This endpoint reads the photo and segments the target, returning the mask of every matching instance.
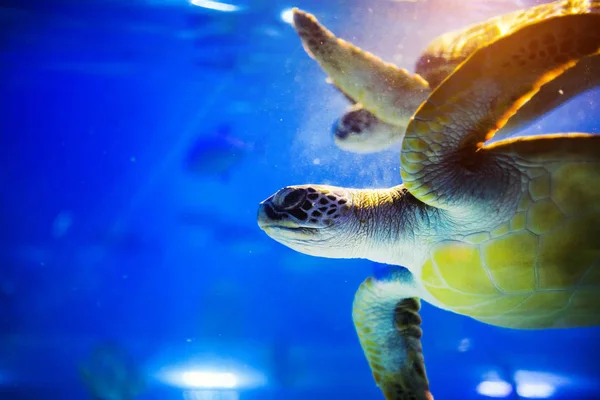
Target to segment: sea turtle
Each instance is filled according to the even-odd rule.
[[[583,0],[561,0],[516,11],[439,36],[428,45],[417,61],[414,75],[389,63],[379,64],[385,74],[396,82],[395,87],[402,95],[395,93],[396,107],[394,121],[378,118],[360,103],[360,93],[347,88],[355,82],[352,73],[333,61],[340,58],[344,53],[335,51],[351,45],[336,37],[326,29],[311,15],[298,10],[295,11],[294,26],[308,54],[318,62],[328,75],[328,81],[338,88],[352,104],[347,110],[332,126],[335,144],[342,149],[358,153],[369,153],[384,150],[401,141],[410,118],[417,108],[442,81],[475,50],[489,42],[518,29],[525,24],[559,15],[597,12],[600,7],[600,3]],[[589,66],[582,64],[566,73],[546,86],[503,127],[503,136],[523,128],[541,115],[555,108],[583,91],[593,88],[597,83],[581,77]]]
[[[600,135],[580,133],[554,134],[505,139],[489,143],[496,132],[547,83],[594,57],[600,57],[600,14],[576,14],[550,18],[527,25],[477,50],[432,92],[410,120],[403,140],[400,161],[403,184],[387,189],[357,189],[311,184],[285,187],[258,205],[258,224],[271,238],[297,251],[310,255],[333,258],[364,258],[391,265],[389,273],[365,279],[357,291],[353,306],[353,319],[363,349],[375,379],[388,400],[424,399],[430,396],[421,349],[420,298],[440,308],[495,326],[524,329],[600,326]],[[356,93],[364,107],[382,120],[405,122],[405,110],[398,111],[398,96],[402,96],[403,84],[390,76],[388,65],[367,54],[339,41],[330,61],[353,75]],[[600,70],[589,70],[587,79],[600,80]]]

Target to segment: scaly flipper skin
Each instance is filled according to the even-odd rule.
[[[367,125],[354,124],[354,131],[343,125],[334,125],[335,143],[342,149],[358,153],[370,153],[383,150],[403,140],[408,119],[432,89],[438,86],[459,65],[477,49],[501,37],[512,33],[527,25],[557,16],[594,13],[600,12],[600,2],[587,0],[561,0],[505,14],[440,36],[430,43],[417,62],[415,75],[410,75],[405,71],[383,61],[334,36],[311,15],[300,11],[296,11],[296,28],[309,55],[314,58],[329,75],[328,79],[352,103],[356,103],[361,90],[389,90],[389,83],[395,81],[411,83],[406,86],[399,86],[396,92],[364,98],[366,105],[360,105],[359,119],[370,121]],[[547,113],[582,92],[597,87],[600,82],[584,78],[589,71],[598,67],[598,60],[589,65],[580,64],[541,88],[539,92],[511,118],[499,133],[499,138],[505,137],[527,126]],[[354,109],[344,114],[340,120],[352,120]],[[423,78],[428,84],[428,88],[419,83]]]
[[[374,104],[383,103],[395,105],[387,109],[388,113],[374,113],[378,118],[385,122],[404,127],[414,111],[427,97],[430,91],[427,82],[417,75],[412,75],[406,70],[384,62],[372,54],[363,51],[350,43],[336,37],[319,23],[315,17],[298,9],[294,9],[294,26],[308,54],[316,60],[326,72],[333,83],[349,97],[358,103]],[[370,108],[366,107],[369,111],[374,112]]]
[[[485,45],[503,36],[508,35],[530,24],[554,17],[572,14],[587,14],[600,12],[600,1],[594,0],[558,0],[494,17],[482,22],[471,25],[467,27],[440,35],[430,42],[417,62],[416,72],[427,80],[431,88],[437,87],[453,70],[476,50]]]
[[[401,173],[405,186],[417,198],[427,204],[444,209],[461,208],[462,204],[471,206],[476,199],[483,209],[488,206],[486,202],[500,195],[512,182],[498,182],[494,191],[487,188],[485,194],[478,190],[484,180],[493,179],[496,160],[486,157],[486,153],[479,151],[485,141],[491,139],[497,130],[503,127],[511,116],[539,91],[541,87],[577,64],[581,59],[598,54],[600,50],[600,14],[580,14],[552,18],[530,25],[477,51],[455,70],[431,95],[419,108],[408,127],[403,145],[401,159]],[[600,80],[600,74],[596,71],[591,76]],[[475,213],[478,219],[482,214]]]
[[[582,0],[560,0],[521,10],[515,11],[460,30],[443,34],[430,43],[417,64],[416,72],[426,78],[432,88],[436,88],[453,70],[476,50],[486,43],[491,42],[531,24],[550,18],[572,14],[600,14],[600,1]],[[589,58],[566,71],[562,75],[542,86],[539,91],[525,104],[516,113],[497,134],[497,139],[506,137],[515,132],[526,127],[547,113],[583,92],[597,87],[600,83],[593,72],[600,70],[600,58]]]
[[[394,268],[384,279],[369,277],[360,286],[356,294],[353,306],[353,318],[362,348],[371,368],[375,380],[387,400],[433,400],[425,370],[421,341],[422,331],[420,327],[421,319],[418,313],[420,309],[420,301],[418,297],[410,297],[415,291],[410,272],[398,268]]]
[[[600,83],[597,74],[600,69],[600,57],[587,57],[580,61],[573,67],[567,70],[560,76],[542,86],[537,94],[520,108],[495,135],[496,140],[506,137],[512,133],[526,127],[544,115],[584,92],[596,88]]]

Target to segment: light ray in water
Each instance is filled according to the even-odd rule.
[[[201,7],[218,11],[227,12],[233,12],[240,11],[240,7],[235,5],[211,0],[191,0],[191,4]]]

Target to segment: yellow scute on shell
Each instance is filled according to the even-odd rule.
[[[531,232],[542,235],[550,231],[555,228],[564,220],[565,216],[551,199],[546,199],[534,203],[527,212],[527,227]]]
[[[558,229],[540,237],[539,272],[539,289],[557,289],[577,286],[584,275],[600,257],[600,212],[590,216],[570,219]]]
[[[450,287],[465,293],[483,295],[499,293],[497,289],[491,281],[482,263],[482,258],[478,247],[463,242],[455,241],[449,241],[442,244],[432,251],[432,259],[439,271],[442,278]]]
[[[599,168],[597,163],[571,163],[560,166],[552,174],[552,187],[551,196],[561,210],[569,216],[574,215],[580,215],[586,211],[600,211],[600,189],[598,172]]]
[[[505,292],[529,291],[535,289],[535,274],[534,270],[538,246],[537,247],[538,240],[537,236],[527,231],[520,231],[515,233],[511,233],[499,238],[490,241],[483,246],[483,257],[485,264],[497,285]]]
[[[550,194],[550,180],[548,174],[543,175],[531,180],[529,183],[529,191],[531,196],[534,201],[548,197]]]

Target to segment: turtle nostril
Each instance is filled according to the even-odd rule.
[[[305,201],[307,194],[306,190],[303,189],[287,188],[279,192],[274,198],[274,204],[278,207],[284,210],[288,210],[293,209],[297,207]]]
[[[280,215],[276,213],[273,209],[269,204],[265,204],[263,209],[264,209],[265,214],[267,215],[269,219],[277,221],[282,219]]]

